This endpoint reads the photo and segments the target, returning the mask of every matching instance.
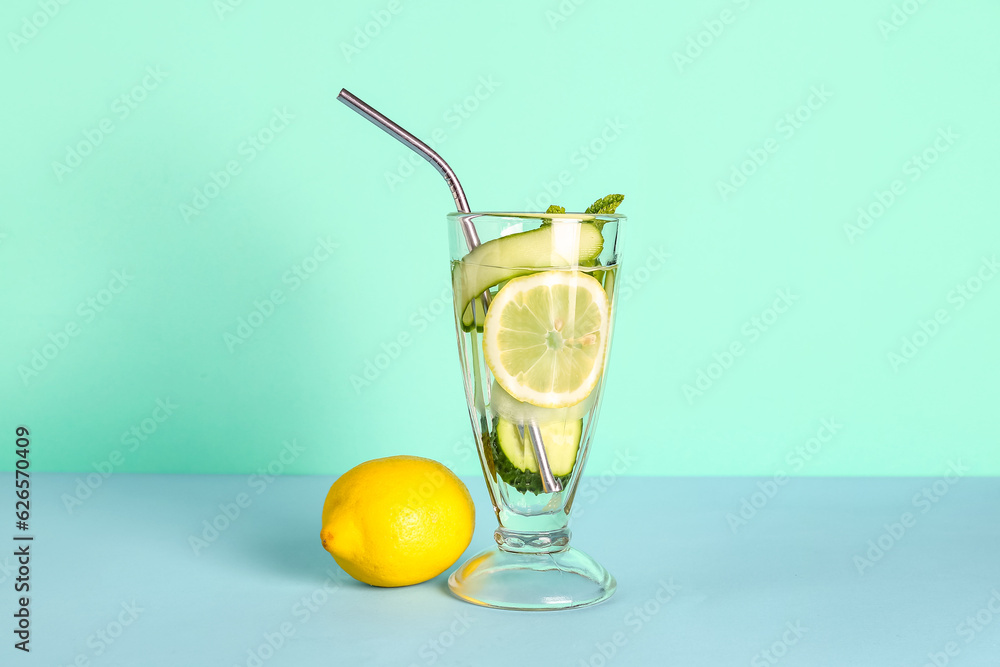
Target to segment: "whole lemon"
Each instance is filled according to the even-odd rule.
[[[475,509],[468,489],[447,467],[433,460],[412,456],[394,456],[369,461],[356,466],[340,477],[330,488],[323,507],[321,537],[324,548],[329,551],[341,568],[357,580],[376,586],[387,587],[405,586],[426,581],[440,574],[459,558],[471,541],[475,523]]]

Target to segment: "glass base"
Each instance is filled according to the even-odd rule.
[[[514,552],[496,548],[488,549],[472,557],[450,576],[448,583],[452,593],[460,599],[478,605],[502,609],[534,611],[568,609],[597,604],[609,598],[616,591],[616,580],[606,569],[585,553],[571,547],[562,550],[538,553]]]

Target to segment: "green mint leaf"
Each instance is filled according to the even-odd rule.
[[[588,214],[613,214],[618,206],[624,201],[624,195],[618,194],[610,194],[594,202],[585,212]]]
[[[549,206],[545,213],[556,213],[558,214],[565,213],[565,208],[554,204]],[[543,218],[541,224],[544,225],[548,225],[552,224],[552,218]]]

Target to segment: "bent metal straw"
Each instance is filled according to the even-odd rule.
[[[465,193],[455,173],[443,158],[422,141],[393,121],[345,89],[341,89],[338,99],[371,122],[431,163],[446,181],[452,193],[458,211],[464,213],[471,212]],[[552,473],[546,454],[540,429],[535,422],[528,422],[527,427],[545,492],[554,493],[562,490],[562,486]],[[462,230],[470,252],[481,244],[470,217],[462,217]],[[490,296],[487,290],[481,297],[485,313],[489,306]],[[523,440],[525,425],[519,425],[520,434]]]

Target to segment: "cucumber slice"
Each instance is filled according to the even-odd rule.
[[[493,463],[497,474],[506,482],[522,493],[542,493],[543,489],[533,449],[528,434],[522,439],[516,424],[501,418],[497,420]],[[575,466],[583,429],[583,419],[543,424],[539,426],[545,446],[546,455],[552,472],[561,482],[566,483]]]
[[[531,231],[518,233],[483,243],[457,263],[453,271],[454,288],[461,306],[463,327],[467,330],[473,326],[474,314],[470,302],[481,293],[503,281],[541,269],[556,267],[574,267],[597,258],[603,249],[603,235],[594,223],[549,224]],[[476,312],[475,325],[481,326],[480,318]]]
[[[468,332],[474,328],[481,333],[483,331],[483,327],[485,320],[485,312],[482,300],[478,298],[474,298],[466,307],[462,317],[462,330]],[[475,317],[475,321],[473,323],[473,317]]]
[[[613,301],[614,295],[614,288],[615,274],[617,269],[617,265],[611,265],[603,269],[599,269],[591,274],[601,282],[609,299]]]

